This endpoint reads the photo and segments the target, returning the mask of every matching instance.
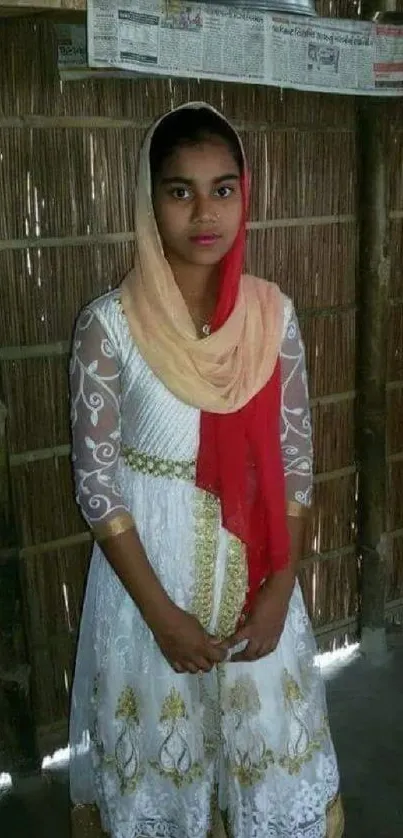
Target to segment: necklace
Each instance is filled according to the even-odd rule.
[[[202,326],[202,332],[205,337],[208,337],[211,333],[211,326],[207,323]]]

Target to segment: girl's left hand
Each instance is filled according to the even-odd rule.
[[[266,656],[275,650],[281,637],[287,615],[289,602],[294,584],[284,583],[279,585],[278,580],[274,577],[264,584],[257,595],[251,610],[244,623],[231,637],[226,640],[226,646],[230,648],[247,641],[247,645],[244,650],[231,657],[230,662],[248,662],[255,661]]]

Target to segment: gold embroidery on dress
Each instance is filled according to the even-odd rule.
[[[166,734],[159,750],[158,760],[150,763],[153,768],[162,776],[172,781],[174,785],[178,788],[185,784],[189,784],[203,776],[203,768],[201,763],[193,760],[189,745],[186,738],[187,732],[186,728],[189,717],[183,697],[178,690],[173,687],[161,706],[160,724]]]
[[[115,744],[115,767],[120,783],[121,794],[132,793],[136,788],[143,774],[140,761],[138,729],[140,724],[138,705],[134,690],[127,685],[122,692],[118,700],[115,716],[121,723],[121,728]]]
[[[107,834],[102,829],[101,821],[99,811],[95,804],[79,804],[73,806],[70,813],[71,823],[71,832],[72,838],[107,838]]]
[[[261,706],[257,687],[250,676],[246,675],[238,678],[232,687],[223,690],[223,710],[231,719],[233,727],[228,738],[227,745],[229,752],[229,770],[242,786],[249,787],[261,782],[269,766],[274,764],[274,758],[273,751],[268,748],[262,734],[252,723],[253,718],[258,716]]]
[[[305,700],[300,686],[293,676],[285,669],[283,675],[283,695],[288,712],[290,737],[287,746],[287,753],[281,755],[278,760],[279,764],[291,775],[298,774],[304,764],[310,761],[315,752],[320,750],[329,730],[327,719],[324,717],[319,728],[311,734],[304,718],[303,707]]]
[[[196,466],[195,461],[177,461],[163,458],[153,455],[147,454],[129,446],[122,446],[121,451],[121,455],[127,465],[134,470],[143,474],[152,476],[183,480],[191,482],[195,482],[196,472]]]
[[[247,593],[248,575],[245,546],[240,540],[233,535],[229,533],[225,576],[222,597],[219,612],[217,626],[217,636],[221,638],[229,637],[234,631],[241,615]]]
[[[345,822],[343,808],[340,793],[328,804],[326,811],[326,822],[327,826],[326,833],[326,838],[343,838]]]
[[[139,736],[140,718],[137,698],[132,687],[126,686],[122,691],[118,699],[114,718],[120,723],[120,729],[118,733],[113,754],[108,754],[99,733],[98,718],[99,684],[99,674],[94,680],[92,703],[94,714],[90,735],[94,750],[94,755],[102,765],[115,770],[119,780],[121,794],[132,793],[135,789],[144,772],[141,766],[139,744]]]
[[[212,495],[197,488],[195,498],[195,587],[192,608],[192,613],[196,616],[203,627],[209,629],[213,610],[215,575],[215,571],[218,548],[218,537],[220,521],[220,513],[218,500]]]

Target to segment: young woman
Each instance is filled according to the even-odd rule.
[[[229,837],[243,838],[340,838],[343,829],[337,766],[328,726],[322,682],[313,662],[315,646],[296,576],[312,483],[311,432],[303,346],[293,305],[274,284],[242,274],[248,201],[248,174],[240,139],[225,119],[208,105],[193,102],[162,118],[147,136],[141,153],[136,198],[137,263],[120,287],[85,307],[77,322],[71,366],[73,453],[78,502],[96,538],[83,611],[71,711],[71,792],[78,835],[106,834],[112,838],[207,838],[211,833],[215,806],[223,812]]]

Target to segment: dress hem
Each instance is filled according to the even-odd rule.
[[[79,804],[71,806],[71,838],[114,838],[111,834],[103,830],[99,810],[95,804]],[[326,816],[326,833],[324,838],[343,838],[345,825],[343,808],[340,793],[327,805]],[[214,816],[215,823],[212,830],[208,833],[207,838],[220,838],[219,831],[224,836],[230,837],[224,828],[222,824],[218,825]]]

